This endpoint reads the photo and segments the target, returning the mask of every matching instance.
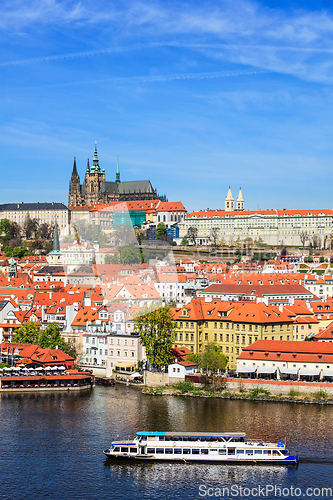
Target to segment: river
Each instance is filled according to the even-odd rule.
[[[0,396],[0,447],[0,498],[13,500],[76,499],[88,500],[93,499],[180,499],[221,498],[291,498],[295,497],[332,498],[329,492],[321,491],[322,488],[333,488],[333,453],[332,406],[236,401],[216,399],[142,395],[137,388],[115,387],[98,387],[83,394],[70,393],[4,394]],[[287,439],[288,449],[302,458],[298,467],[233,465],[109,463],[101,452],[109,446],[111,439],[132,437],[137,430],[194,431],[245,431],[249,437],[275,441]]]

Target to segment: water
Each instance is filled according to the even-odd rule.
[[[282,498],[307,497],[306,488],[333,488],[333,455],[332,406],[300,405],[194,398],[145,396],[136,388],[116,387],[99,387],[84,394],[69,393],[0,395],[0,499],[56,499],[122,499],[126,500],[147,499],[253,498]],[[275,441],[287,439],[289,449],[302,458],[298,467],[271,466],[145,463],[109,463],[101,452],[117,437],[124,438],[134,435],[137,430],[245,431],[249,437]],[[318,490],[311,490],[313,498],[333,498]],[[286,488],[282,490],[270,491],[273,487]],[[302,489],[293,493],[290,487]],[[248,488],[240,492],[240,487]]]

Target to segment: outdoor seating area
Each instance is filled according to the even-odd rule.
[[[65,366],[48,366],[44,367],[35,367],[37,368],[32,367],[28,368],[29,367],[8,367],[0,368],[0,377],[20,377],[29,375],[30,376],[34,376],[39,377],[42,375],[48,376],[58,374],[62,375],[66,373],[65,370],[66,370]]]
[[[295,368],[255,366],[238,366],[236,374],[239,378],[243,378],[263,380],[274,380],[293,381],[316,382],[333,382],[333,371],[316,369]]]
[[[13,374],[2,376],[1,381],[1,389],[9,390],[14,389],[24,389],[22,390],[31,389],[31,390],[38,389],[62,389],[64,390],[72,388],[93,387],[93,378],[90,374],[84,373],[66,373],[62,372],[62,374],[48,375],[13,375]]]

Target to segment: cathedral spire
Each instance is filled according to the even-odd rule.
[[[71,177],[76,176],[78,175],[76,163],[76,157],[74,157],[73,170],[72,175],[73,176]]]
[[[86,174],[89,174],[90,172],[89,158],[88,157],[87,162]]]
[[[119,186],[120,180],[120,176],[119,163],[119,159],[117,156],[117,165],[116,174],[116,178],[115,183],[116,181],[117,186]]]
[[[97,141],[95,141],[95,147],[94,151],[93,164],[90,171],[92,173],[100,173],[101,171],[98,158],[97,147]]]

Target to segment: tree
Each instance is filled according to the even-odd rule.
[[[68,349],[68,344],[62,337],[60,332],[60,328],[58,323],[49,323],[44,331],[40,331],[39,340],[39,345],[43,348],[49,348],[53,349],[57,348],[66,352],[66,349]]]
[[[306,232],[302,231],[300,234],[300,240],[302,244],[303,248],[304,249],[306,241],[308,240],[308,236]]]
[[[15,258],[20,259],[24,257],[30,253],[26,247],[16,247],[13,249],[12,256]]]
[[[61,335],[60,328],[58,323],[49,323],[45,330],[40,330],[36,323],[31,322],[29,323],[25,323],[18,328],[15,335],[14,340],[15,343],[32,344],[36,344],[43,348],[49,348],[53,349],[57,348],[67,353],[68,353],[71,348],[70,344],[65,341]]]
[[[38,219],[34,218],[35,219],[31,219],[29,213],[27,213],[23,226],[23,231],[25,235],[26,238],[29,239],[33,236],[36,237],[38,230],[39,224]]]
[[[52,239],[54,232],[54,224],[42,223],[38,228],[38,229],[37,233],[39,238],[41,238],[45,240],[48,240]]]
[[[130,246],[129,246],[122,248],[122,249],[120,253],[120,260],[122,264],[130,264],[139,263],[141,262],[140,253],[138,248],[134,248]]]
[[[199,365],[200,365],[201,359],[201,355],[198,353],[191,353],[186,356],[186,360],[196,363]]]
[[[220,350],[219,346],[215,343],[209,343],[205,345],[205,349],[201,355],[200,367],[213,372],[214,374],[218,370],[223,370],[226,368],[228,361],[228,357]]]
[[[159,222],[161,223],[158,223],[155,237],[157,238],[155,239],[161,239],[162,237],[162,236],[166,235],[166,227],[164,223],[163,222]]]
[[[12,257],[13,253],[13,249],[12,247],[7,245],[8,246],[3,247],[2,250],[5,254],[5,255],[7,258]]]
[[[111,254],[106,254],[104,258],[104,263],[107,264],[119,264],[120,262],[119,253],[118,253]]]
[[[9,233],[10,239],[18,239],[21,237],[21,233],[22,231],[21,227],[17,222],[13,221],[10,222],[10,226]]]
[[[210,241],[211,239],[213,249],[215,249],[215,251],[217,247],[218,233],[218,229],[217,227],[213,227],[211,230],[210,237]]]
[[[186,237],[182,237],[184,238],[181,240],[180,246],[188,246],[189,244],[189,242],[187,238]]]
[[[154,310],[147,313],[134,319],[135,327],[135,331],[140,335],[141,344],[145,347],[147,357],[152,366],[156,368],[171,363],[173,359],[172,348],[176,327],[176,323],[173,317],[171,309],[166,306],[165,307]]]
[[[0,220],[0,235],[3,239],[8,241],[10,238],[10,231],[11,225],[10,221],[6,218]]]
[[[198,229],[194,227],[190,226],[187,233],[187,237],[188,241],[194,245],[196,244],[196,239],[198,231]]]
[[[16,343],[29,344],[38,344],[39,346],[39,340],[40,332],[39,328],[36,323],[32,322],[28,323],[25,323],[20,326],[16,331],[15,337],[14,338],[14,342]]]

